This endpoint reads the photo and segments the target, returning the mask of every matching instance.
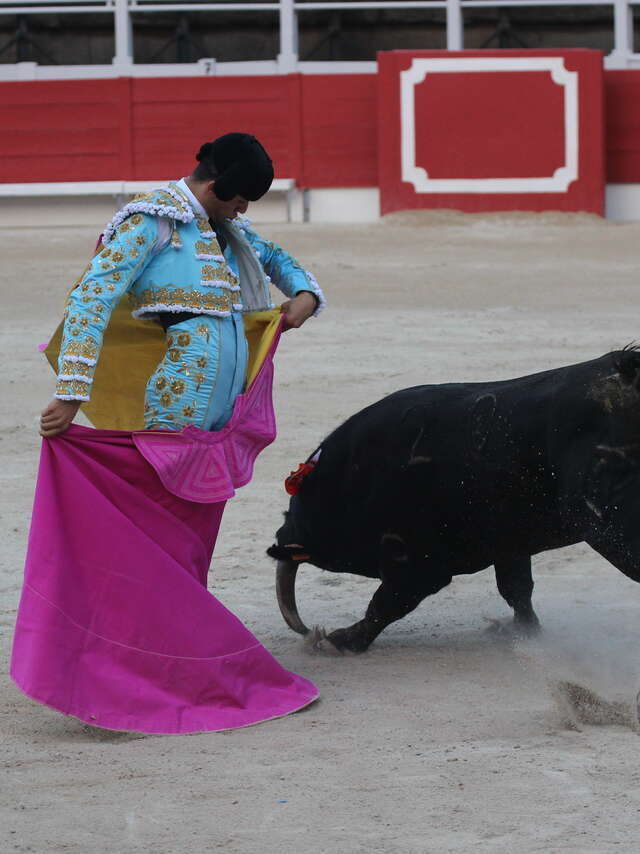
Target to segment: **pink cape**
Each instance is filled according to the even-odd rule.
[[[319,695],[315,685],[283,668],[236,618],[206,589],[207,574],[226,499],[250,478],[256,454],[275,437],[271,392],[273,348],[248,392],[238,398],[231,422],[217,434],[190,427],[178,433],[129,433],[72,426],[57,438],[43,441],[23,587],[13,646],[11,676],[26,695],[62,712],[107,729],[173,734],[237,728],[281,716],[308,705]]]

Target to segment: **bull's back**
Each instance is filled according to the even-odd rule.
[[[415,538],[417,550],[460,556],[461,566],[475,559],[492,563],[495,549],[512,549],[514,538],[522,538],[522,548],[534,552],[544,547],[536,538],[541,530],[547,535],[559,526],[554,492],[555,482],[549,469],[547,447],[556,401],[572,394],[581,396],[595,370],[607,368],[602,359],[596,361],[503,381],[414,386],[394,393],[353,415],[324,440],[318,465],[301,492],[296,510],[317,546],[326,555],[339,554],[349,561],[373,561],[382,536],[392,530]]]

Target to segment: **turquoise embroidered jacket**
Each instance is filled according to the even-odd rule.
[[[56,398],[88,401],[105,329],[113,309],[127,293],[134,317],[152,317],[161,312],[187,312],[225,317],[236,311],[253,311],[273,307],[268,286],[271,281],[289,298],[302,291],[311,291],[319,299],[316,314],[325,306],[324,297],[313,276],[278,246],[264,240],[250,228],[247,220],[227,221],[222,225],[227,243],[224,254],[208,220],[196,214],[187,198],[175,184],[138,196],[120,210],[106,228],[103,237],[104,248],[97,253],[68,297],[65,310]],[[155,251],[158,234],[158,217],[167,218],[171,228],[171,239],[163,249]]]

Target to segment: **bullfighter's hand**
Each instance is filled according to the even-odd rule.
[[[284,331],[294,328],[299,328],[316,310],[318,303],[317,299],[313,293],[309,291],[303,291],[281,305],[281,311],[285,314]]]
[[[40,434],[42,437],[49,438],[57,435],[63,432],[69,427],[75,416],[81,404],[81,401],[75,400],[63,400],[54,398],[48,406],[42,411],[40,421]]]

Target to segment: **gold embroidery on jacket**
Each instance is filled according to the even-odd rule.
[[[211,293],[204,294],[194,290],[169,286],[163,286],[154,288],[148,288],[141,292],[130,292],[130,299],[134,311],[142,313],[174,308],[197,312],[215,311],[229,313],[234,309],[235,303],[232,295],[225,293],[221,294]]]
[[[89,396],[89,388],[88,384],[79,380],[68,381],[70,380],[60,380],[56,386],[56,394],[61,395]]]
[[[219,267],[215,267],[210,264],[206,264],[202,266],[201,274],[201,278],[206,281],[210,281],[221,278],[224,274],[224,268]]]
[[[196,241],[195,245],[196,253],[199,255],[222,255],[222,250],[217,240],[213,239],[207,242],[202,240]]]
[[[98,351],[98,347],[96,343],[93,339],[87,337],[82,340],[69,342],[65,349],[64,356],[65,358],[71,356],[93,360],[97,359]]]
[[[60,374],[63,375],[80,375],[87,378],[87,381],[91,379],[95,370],[93,366],[90,366],[82,362],[71,361],[64,360]]]

